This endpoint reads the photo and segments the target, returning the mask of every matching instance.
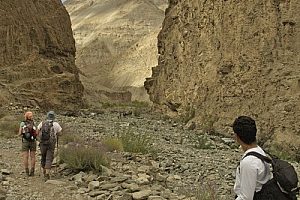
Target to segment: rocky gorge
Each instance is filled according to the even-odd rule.
[[[115,27],[104,23],[101,30],[107,30],[89,39],[89,31],[80,26],[81,18],[77,18],[79,24],[74,36],[86,39],[91,46],[81,51],[80,67],[85,70],[85,61],[100,69],[96,74],[92,69],[85,74],[75,66],[76,49],[72,31],[70,17],[60,0],[12,0],[0,2],[0,69],[0,136],[0,200],[32,200],[69,199],[128,200],[137,199],[160,200],[203,200],[210,194],[208,198],[222,200],[233,198],[234,172],[242,153],[232,138],[231,124],[235,117],[244,114],[256,118],[259,129],[259,140],[265,149],[271,148],[284,156],[291,155],[297,161],[291,161],[299,174],[300,141],[299,134],[299,79],[299,1],[226,1],[170,0],[161,31],[159,30],[165,4],[157,0],[150,1],[142,0],[102,1],[101,11],[111,8],[105,19],[120,23]],[[25,111],[33,110],[36,122],[45,118],[43,111],[52,108],[58,113],[57,119],[63,126],[63,135],[73,134],[84,141],[86,146],[92,143],[101,144],[105,138],[126,134],[145,138],[153,152],[145,154],[122,151],[107,151],[110,165],[101,167],[101,172],[87,171],[74,171],[57,157],[51,180],[44,182],[37,166],[35,177],[26,177],[22,169],[19,138],[13,136]],[[139,89],[144,78],[135,76],[137,66],[142,68],[144,63],[148,62],[146,74],[150,74],[149,68],[156,64],[157,50],[159,55],[157,66],[152,68],[152,77],[148,77],[144,85],[154,105],[138,111],[114,107],[110,100],[130,101],[131,93],[127,92],[123,94],[102,88],[100,82],[118,88],[133,82],[133,76],[138,82]],[[94,1],[68,0],[69,12],[78,5],[83,5],[81,11],[89,17],[100,7]],[[144,14],[149,5],[157,19],[147,26],[146,20],[136,21],[134,13]],[[86,93],[80,80],[80,74],[96,92]],[[125,16],[129,17],[130,24],[142,30],[142,34],[134,32],[131,27],[123,24]],[[113,69],[105,66],[115,60],[113,76],[100,72]],[[98,106],[85,107],[83,95]],[[128,44],[128,52],[114,47],[121,43]],[[98,76],[111,78],[109,82],[103,80],[97,81]],[[109,101],[108,105],[99,102],[100,96]],[[159,31],[158,48],[153,44]],[[128,76],[125,66],[132,67]],[[106,58],[99,67],[99,58]],[[60,144],[59,151],[65,148],[65,144]],[[93,75],[95,79],[89,79],[86,75]],[[113,43],[103,43],[103,38]],[[123,71],[126,77],[119,78]],[[111,18],[117,12],[117,19]],[[92,56],[85,60],[84,55]],[[139,64],[133,67],[132,62]],[[114,10],[117,5],[120,10]]]
[[[19,199],[25,200],[76,199],[80,200],[91,199],[106,200],[110,199],[119,200],[145,199],[152,200],[200,200],[209,198],[202,196],[211,191],[215,196],[208,199],[224,200],[233,198],[232,188],[234,183],[234,173],[242,152],[235,144],[233,139],[215,135],[209,135],[204,131],[172,120],[150,112],[142,112],[138,115],[130,115],[122,118],[116,110],[107,110],[82,110],[75,116],[61,114],[56,117],[63,126],[65,134],[73,133],[83,138],[87,141],[101,142],[103,138],[125,133],[129,131],[137,136],[142,135],[150,138],[149,145],[156,150],[154,154],[146,154],[123,152],[110,152],[109,156],[111,160],[110,166],[104,167],[101,174],[90,171],[71,172],[65,164],[59,164],[53,171],[53,179],[44,183],[38,168],[35,177],[25,177],[23,171],[19,154],[20,142],[19,138],[0,139],[1,153],[0,171],[1,169],[0,182],[1,187],[0,199],[12,200]],[[42,120],[44,116],[36,110],[36,121]],[[292,162],[296,169],[300,174],[300,163]],[[20,115],[22,111],[10,110],[11,115]]]

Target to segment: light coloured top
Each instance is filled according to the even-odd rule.
[[[254,156],[248,156],[244,158],[245,155],[250,152],[254,151],[263,155],[266,156],[265,152],[258,146],[257,147],[249,149],[244,153],[243,158],[240,162],[240,164],[237,168],[236,173],[236,178],[234,188],[234,192],[239,196],[235,199],[238,200],[253,200],[254,194],[256,192],[260,191],[262,187],[262,185],[272,178],[272,175],[270,171],[270,164],[263,162],[258,158]]]
[[[55,131],[53,131],[56,137],[57,133],[60,133],[62,130],[62,128],[57,122],[53,122],[53,130]],[[37,129],[40,131],[42,127],[43,122],[42,122],[38,125]],[[49,121],[48,119],[47,121]]]

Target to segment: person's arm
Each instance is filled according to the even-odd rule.
[[[42,121],[37,127],[36,132],[36,136],[39,137],[40,136],[40,132],[42,125]]]
[[[62,134],[62,128],[56,121],[54,125],[53,123],[55,129],[56,135],[59,136]]]
[[[22,134],[22,127],[20,127],[18,132],[17,136],[21,136]]]
[[[21,122],[20,125],[19,130],[17,135],[18,137],[22,136],[22,131],[24,124],[24,122]]]
[[[250,158],[250,160],[246,158],[241,162],[240,167],[240,193],[236,199],[237,200],[253,200],[254,195],[256,187],[257,177],[257,168],[255,164],[255,162],[254,164]]]

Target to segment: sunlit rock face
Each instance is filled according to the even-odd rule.
[[[180,0],[171,0],[158,40],[159,62],[157,67],[152,69],[152,77],[147,79],[145,86],[152,101],[159,107],[169,111],[173,115],[189,120],[189,118],[204,126],[208,125],[216,131],[226,134],[231,132],[230,126],[235,118],[240,115],[248,115],[256,119],[261,140],[273,139],[278,142],[285,140],[284,145],[293,147],[295,151],[299,151],[300,123],[300,42],[300,1],[264,1],[256,0],[235,2],[230,0],[226,1]]]
[[[82,106],[82,101],[83,87],[79,79],[78,70],[75,64],[75,43],[73,37],[69,15],[60,0],[10,0],[0,2],[0,45],[0,88],[1,92],[0,97],[0,104],[15,103],[25,106],[38,106],[44,109],[54,108],[65,109],[72,109]]]
[[[146,77],[151,77],[151,68],[157,65],[158,60],[157,45],[157,36],[161,28],[164,17],[164,11],[169,0],[110,0],[106,1],[100,0],[69,0],[64,3],[69,13],[71,18],[77,52],[76,55],[76,64],[83,73],[80,77],[85,89],[85,97],[90,104],[96,104],[100,101],[117,101],[124,102],[133,100],[142,101],[150,101],[143,85]]]

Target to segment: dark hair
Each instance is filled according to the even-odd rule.
[[[254,142],[256,142],[256,136],[257,130],[255,121],[251,118],[247,116],[238,116],[240,117],[236,118],[233,124],[233,129],[234,133],[236,133],[243,142],[247,144],[251,144]]]

